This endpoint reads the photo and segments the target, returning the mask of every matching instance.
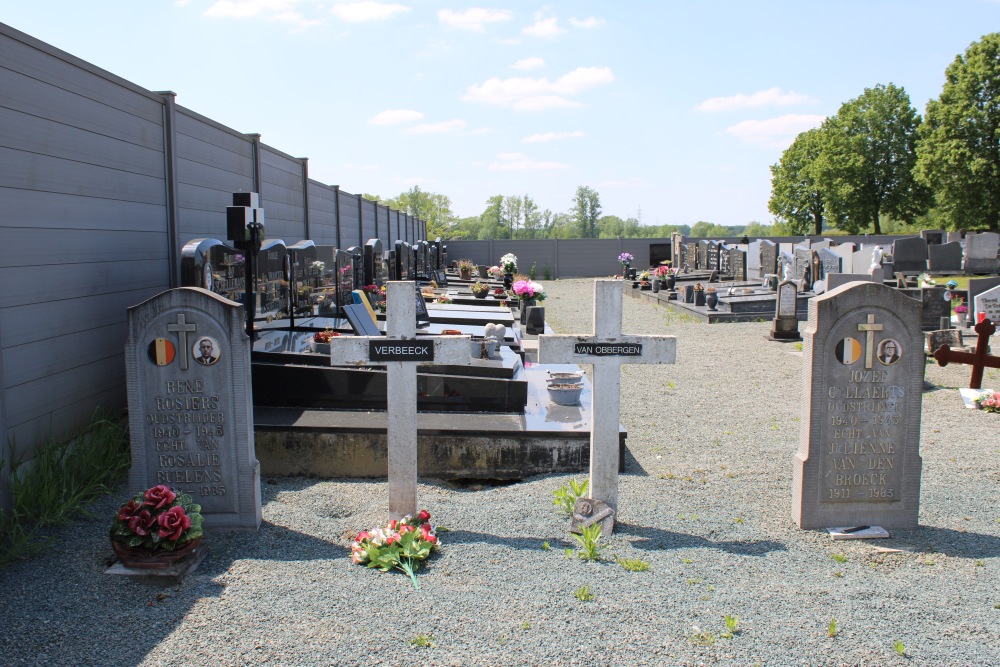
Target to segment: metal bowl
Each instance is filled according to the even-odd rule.
[[[548,387],[549,396],[553,403],[566,406],[579,404],[583,386],[578,384],[550,384]]]

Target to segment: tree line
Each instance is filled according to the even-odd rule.
[[[688,225],[644,225],[637,218],[603,214],[598,191],[588,186],[579,185],[566,212],[541,209],[530,195],[496,195],[489,198],[481,215],[459,218],[453,214],[448,196],[422,191],[418,185],[392,199],[363,195],[427,221],[429,238],[455,239],[668,238],[674,231],[692,237],[711,237],[906,233],[935,228],[997,231],[1000,220],[1000,33],[992,33],[975,42],[946,69],[942,95],[928,103],[924,118],[917,113],[903,87],[879,84],[844,104],[818,128],[801,133],[772,168],[772,190],[768,208],[775,217],[769,225],[755,221],[743,226],[724,226],[703,221]]]
[[[796,235],[829,233],[836,229],[848,234],[894,231],[893,226],[997,231],[1000,220],[1000,33],[992,33],[975,42],[947,67],[941,96],[929,102],[923,118],[914,110],[903,87],[879,84],[844,104],[818,128],[801,133],[772,168],[772,188],[769,209],[788,232]]]

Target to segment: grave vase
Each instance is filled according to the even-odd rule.
[[[509,290],[513,283],[513,273],[508,272],[504,273],[503,280],[503,284],[505,289]]]
[[[533,306],[537,303],[535,299],[522,299],[519,303],[520,312],[519,314],[520,324],[527,324],[527,314],[528,308]]]
[[[699,306],[705,306],[705,294],[706,294],[704,290],[693,290],[694,300],[694,305]]]
[[[652,292],[657,293],[661,290],[661,282],[658,278],[654,278],[651,283],[652,285]]]
[[[622,275],[624,279],[630,278],[630,264],[623,262],[622,265],[623,270],[622,271]]]
[[[666,275],[665,282],[665,288],[668,290],[673,290],[675,287],[675,283],[676,279],[675,274],[671,273]]]
[[[471,280],[471,268],[459,268],[460,279],[465,280]]]
[[[718,296],[716,292],[710,292],[705,295],[705,300],[708,310],[715,310],[718,303]]]
[[[164,551],[153,553],[144,550],[131,548],[121,543],[112,541],[112,547],[123,566],[132,569],[165,569],[186,558],[193,553],[202,540],[201,536],[186,543],[182,546],[176,548],[172,551]]]

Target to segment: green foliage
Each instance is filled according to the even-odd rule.
[[[547,281],[552,280],[552,274],[551,269],[547,265],[543,265],[543,279]]]
[[[928,102],[925,121],[920,130],[919,155],[916,172],[919,180],[934,190],[938,209],[949,228],[1000,230],[1000,146],[997,141],[1000,124],[1000,33],[991,33],[969,46],[964,55],[958,55],[945,71],[945,81],[940,98]]]
[[[817,128],[801,133],[783,154],[779,162],[771,166],[772,180],[772,193],[768,205],[769,211],[785,222],[794,235],[821,234],[825,215],[824,193],[820,188],[817,178],[818,159],[823,149],[823,130]]]
[[[898,639],[893,642],[893,648],[897,654],[901,657],[905,655],[906,650],[905,645]]]
[[[720,634],[720,637],[726,639],[730,639],[740,632],[737,628],[738,622],[738,616],[726,614],[724,615],[724,619],[726,626],[726,631]]]
[[[431,648],[434,646],[433,639],[433,635],[429,633],[425,634],[419,634],[409,640],[409,645],[414,648]]]
[[[537,264],[533,263],[528,273],[528,276],[530,280],[535,280],[536,278],[536,265]]]
[[[649,571],[650,563],[641,559],[636,559],[618,558],[616,562],[628,571],[637,572]]]
[[[579,600],[585,602],[594,601],[594,596],[590,590],[590,586],[584,585],[574,591],[575,597]]]
[[[694,632],[690,638],[693,643],[703,646],[712,646],[715,642],[715,635],[707,630],[702,631],[698,626],[693,626],[693,630]]]
[[[575,505],[577,499],[584,496],[589,486],[589,479],[586,479],[579,483],[575,480],[570,480],[569,484],[561,487],[553,492],[554,496],[554,504],[558,507],[567,515],[572,515]]]
[[[838,631],[837,622],[835,618],[832,618],[828,626],[828,637],[835,637]]]
[[[601,560],[600,551],[608,545],[601,544],[602,535],[602,527],[600,523],[595,523],[590,526],[582,528],[579,535],[574,534],[573,537],[580,545],[579,555],[581,559],[592,562]]]
[[[848,562],[849,559],[846,555],[838,553],[833,553],[835,554],[831,554],[831,558],[835,561],[839,563],[843,563]]]
[[[130,463],[128,434],[124,422],[107,417],[98,411],[89,427],[76,439],[62,443],[50,442],[38,450],[31,460],[13,460],[13,456],[0,458],[0,470],[6,469],[9,460],[12,506],[9,512],[0,509],[0,567],[16,560],[22,560],[41,550],[48,540],[41,534],[46,527],[62,525],[78,515],[94,518],[83,506],[103,495],[112,493],[111,486],[123,477]],[[15,449],[12,443],[8,451]]]
[[[541,547],[543,551],[547,551],[551,550],[551,546],[549,542],[544,540],[541,546]]]
[[[588,186],[578,186],[573,201],[573,212],[580,238],[596,238],[598,234],[597,222],[601,216],[601,207],[599,193]]]
[[[843,104],[836,115],[827,118],[820,129],[821,148],[814,166],[810,169],[823,196],[827,215],[835,220],[838,227],[854,234],[870,229],[876,234],[881,234],[880,215],[885,214],[908,223],[926,211],[930,202],[930,191],[914,181],[913,168],[916,163],[917,130],[921,119],[913,108],[904,89],[891,84],[887,86],[880,84],[864,91],[862,95]]]

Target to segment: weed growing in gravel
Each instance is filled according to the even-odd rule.
[[[828,637],[835,637],[838,631],[838,627],[836,619],[832,618],[828,626]]]
[[[594,596],[591,592],[589,586],[584,585],[574,591],[574,594],[577,599],[583,602],[588,602],[594,600]]]
[[[529,622],[528,621],[524,621],[520,626],[522,630],[527,630],[531,627]]]
[[[668,389],[675,389],[676,385],[675,382],[672,381],[668,381],[667,385]]]
[[[701,581],[701,580],[697,578],[688,578],[686,582],[690,585],[696,585],[702,582]]]
[[[985,565],[985,560],[980,559],[976,559],[978,560],[975,560],[975,566],[980,567],[984,567]]]
[[[703,646],[712,646],[715,642],[715,636],[707,630],[703,631],[697,626],[692,626],[693,633],[690,639],[694,643]]]
[[[835,561],[839,563],[844,563],[848,562],[849,558],[845,555],[840,553],[831,554],[831,558]]]
[[[738,620],[738,616],[726,614],[724,618],[726,625],[726,631],[720,634],[720,637],[726,639],[731,639],[740,632],[737,628]]]
[[[735,518],[734,523],[739,524],[743,524],[744,522],[744,518],[741,516],[739,516]]]
[[[564,557],[570,560],[573,556],[574,552],[573,548],[567,547],[565,548],[564,549]]]
[[[548,551],[552,548],[551,547],[550,543],[547,541],[543,541],[541,548],[544,551]]]
[[[693,560],[689,558],[684,558],[683,561],[684,564],[689,564],[693,563]]]
[[[431,648],[434,646],[432,634],[428,633],[429,634],[418,634],[409,641],[409,645],[414,648]]]
[[[499,645],[504,646],[506,643],[507,639],[506,635],[501,633],[497,637],[497,641]]]
[[[579,555],[581,559],[592,562],[601,560],[600,551],[608,545],[601,544],[602,532],[602,526],[598,522],[590,526],[582,528],[580,535],[573,534],[574,539],[581,545]]]
[[[581,484],[574,480],[570,480],[569,485],[564,485],[553,492],[554,498],[554,504],[558,507],[567,515],[572,515],[575,506],[576,500],[585,494],[589,485],[589,480],[584,480]]]
[[[639,572],[647,571],[650,567],[650,563],[641,559],[636,559],[618,558],[616,562],[628,571]]]
[[[842,571],[837,570],[839,571],[834,571],[832,576],[836,577],[841,578],[844,576]]]
[[[900,657],[905,656],[905,652],[906,650],[905,645],[898,639],[893,642],[893,648]]]

